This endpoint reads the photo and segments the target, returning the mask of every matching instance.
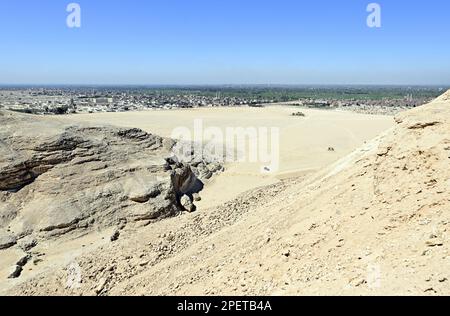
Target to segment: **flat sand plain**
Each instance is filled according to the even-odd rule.
[[[279,146],[280,150],[279,159],[280,163],[278,171],[270,174],[261,173],[261,163],[243,162],[228,163],[224,173],[208,182],[202,194],[202,201],[196,204],[200,208],[206,208],[215,206],[227,201],[248,190],[277,182],[281,179],[310,173],[326,166],[345,156],[382,132],[394,126],[393,116],[371,115],[357,114],[352,112],[303,109],[284,106],[271,106],[262,108],[204,108],[173,110],[152,110],[136,112],[82,114],[72,115],[65,118],[97,124],[110,124],[118,126],[139,128],[151,133],[166,137],[170,137],[174,129],[180,127],[186,127],[193,131],[195,119],[202,119],[204,128],[217,127],[225,133],[227,127],[269,127],[278,127],[280,131],[280,137]],[[295,117],[291,114],[301,110],[307,117]],[[329,151],[328,147],[333,147],[335,151]]]

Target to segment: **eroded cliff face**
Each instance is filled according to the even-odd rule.
[[[179,203],[183,195],[195,193],[202,189],[201,181],[194,173],[190,165],[177,162],[171,150],[176,142],[135,129],[127,129],[108,126],[92,126],[81,124],[69,125],[53,117],[43,117],[19,114],[10,112],[0,112],[0,237],[0,247],[10,247],[23,238],[31,235],[37,238],[45,238],[62,235],[75,230],[99,230],[116,225],[120,226],[129,221],[156,220],[176,215],[186,209]],[[200,164],[206,166],[209,162],[201,160]]]

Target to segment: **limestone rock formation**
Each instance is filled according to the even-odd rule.
[[[32,235],[42,238],[61,235],[77,229],[100,229],[116,225],[123,220],[155,220],[175,215],[184,210],[178,199],[184,194],[198,192],[203,188],[202,183],[192,171],[190,165],[176,162],[176,157],[171,158],[173,163],[168,163],[166,157],[172,156],[171,150],[175,142],[137,129],[118,128],[110,126],[92,126],[75,122],[71,124],[53,117],[41,117],[0,111],[0,247],[5,248],[15,244],[16,240]],[[33,243],[25,243],[24,248],[30,248]]]
[[[9,248],[16,244],[17,240],[14,236],[1,229],[0,230],[0,250]]]

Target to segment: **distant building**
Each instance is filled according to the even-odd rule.
[[[114,102],[114,99],[113,98],[103,97],[99,97],[97,98],[93,98],[92,101],[94,104],[109,104]]]

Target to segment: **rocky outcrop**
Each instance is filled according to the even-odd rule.
[[[9,248],[16,244],[17,240],[16,238],[7,232],[0,229],[0,250]]]
[[[117,128],[110,126],[92,126],[75,122],[65,121],[52,117],[40,117],[9,112],[0,112],[0,228],[7,228],[10,233],[0,235],[0,247],[8,247],[26,236],[32,235],[39,238],[58,236],[79,229],[100,229],[116,225],[124,221],[155,220],[175,215],[185,210],[179,201],[183,195],[197,193],[203,188],[203,183],[194,173],[190,165],[177,162],[171,151],[176,142],[136,129]]]

